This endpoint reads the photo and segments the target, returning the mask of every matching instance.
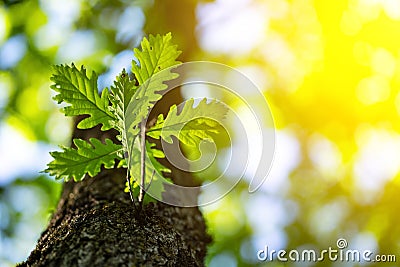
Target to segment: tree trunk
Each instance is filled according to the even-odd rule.
[[[182,208],[170,206],[159,202],[145,206],[139,217],[136,212],[128,194],[124,193],[125,181],[125,171],[120,169],[102,170],[98,177],[88,178],[79,183],[71,182],[64,183],[61,198],[47,228],[42,234],[36,247],[26,261],[19,266],[203,266],[207,243],[211,243],[211,238],[206,232],[206,226],[201,213],[198,208]],[[147,11],[148,17],[157,17],[157,20],[146,19],[146,33],[164,33],[172,31],[183,53],[180,58],[182,61],[193,60],[198,47],[194,32],[196,26],[195,9],[198,1],[156,0],[154,6]],[[168,112],[170,104],[181,102],[181,97],[178,90],[174,90],[163,97],[162,103],[158,103],[150,116]],[[73,137],[87,140],[91,137],[114,138],[116,133],[101,132],[98,127],[87,131],[75,130]],[[172,179],[178,184],[188,186],[195,184],[190,174],[180,171],[163,161],[162,163],[172,170]],[[188,196],[192,198],[198,196]]]
[[[88,178],[78,183],[71,181],[64,184],[62,194],[56,210],[47,228],[42,234],[35,249],[31,253],[27,261],[20,264],[20,266],[203,266],[206,253],[206,246],[212,240],[207,234],[204,220],[198,208],[182,208],[171,206],[159,202],[146,205],[138,216],[128,194],[124,193],[125,181],[125,170],[121,169],[102,170],[98,177]],[[74,137],[86,139],[90,136],[98,136],[101,131],[97,128],[87,131],[75,130]],[[190,175],[176,170],[173,178],[187,179],[192,180]],[[110,132],[102,133],[102,138],[110,137]]]

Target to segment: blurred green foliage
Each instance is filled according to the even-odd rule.
[[[49,90],[51,65],[57,63],[86,64],[102,74],[99,87],[107,87],[123,67],[129,68],[133,48],[144,34],[172,32],[179,48],[183,51],[181,61],[198,60],[213,60],[239,68],[262,89],[271,106],[277,129],[277,149],[271,173],[261,190],[254,194],[247,194],[247,183],[244,179],[233,191],[221,200],[202,209],[215,242],[210,245],[207,264],[211,266],[310,266],[298,263],[264,263],[257,260],[256,253],[266,245],[273,249],[336,248],[337,238],[346,238],[350,248],[370,249],[378,253],[400,255],[400,229],[397,225],[399,205],[400,137],[399,117],[400,107],[400,8],[397,1],[342,0],[338,1],[284,0],[196,1],[192,0],[124,1],[99,0],[81,1],[26,0],[22,1],[3,1],[0,5],[0,130],[6,125],[18,130],[29,141],[39,145],[39,151],[46,154],[49,149],[46,144],[70,143],[71,123],[57,111]],[[50,210],[54,209],[61,185],[36,173],[45,167],[38,164],[29,172],[0,178],[0,265],[8,266],[25,259],[45,225]],[[322,262],[314,266],[345,266],[341,263]],[[9,152],[0,150],[0,162],[4,162]],[[0,165],[1,171],[23,165],[10,166]],[[24,147],[18,147],[18,153],[27,153]]]

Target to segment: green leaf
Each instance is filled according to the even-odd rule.
[[[176,60],[181,52],[177,50],[177,46],[172,44],[172,37],[171,32],[163,36],[157,35],[156,36],[150,35],[149,39],[144,38],[141,43],[141,49],[135,48],[134,53],[140,64],[133,63],[132,67],[132,71],[134,74],[140,85],[142,85],[155,74],[163,70],[181,63]]]
[[[79,71],[73,64],[71,67],[62,65],[54,67],[55,72],[51,78],[54,84],[50,87],[59,93],[53,99],[70,104],[63,109],[67,116],[84,115],[90,115],[78,124],[78,128],[90,128],[102,123],[102,131],[114,128],[119,132],[118,138],[122,145],[117,145],[107,138],[104,144],[97,139],[92,138],[89,142],[78,139],[73,140],[77,149],[62,147],[63,152],[52,152],[53,160],[45,171],[59,179],[63,178],[67,180],[72,177],[76,180],[82,180],[86,174],[93,176],[101,172],[101,167],[110,168],[115,167],[115,159],[119,160],[119,166],[127,167],[132,181],[141,179],[141,166],[145,167],[144,183],[147,191],[157,199],[161,199],[161,195],[164,190],[164,183],[172,183],[163,177],[163,173],[171,171],[155,159],[165,157],[162,151],[155,149],[154,144],[141,144],[146,147],[140,148],[138,136],[143,122],[156,102],[162,98],[162,91],[168,88],[165,82],[177,78],[178,74],[172,72],[174,66],[181,63],[176,60],[180,53],[175,45],[171,44],[172,34],[152,36],[142,41],[140,49],[133,49],[138,62],[133,62],[132,71],[136,80],[131,80],[124,69],[111,87],[111,93],[106,89],[99,95],[97,91],[97,76],[95,72],[89,78],[83,66]],[[141,162],[141,148],[146,150],[144,162]]]
[[[219,122],[223,120],[228,110],[224,105],[216,101],[211,101],[209,104],[205,98],[195,107],[193,107],[194,99],[189,99],[184,105],[182,110],[178,115],[178,110],[176,105],[171,106],[171,107],[165,121],[162,114],[160,114],[155,125],[147,131],[147,135],[153,138],[163,138],[167,143],[173,143],[172,136],[176,137],[184,144],[190,146],[197,146],[201,140],[212,140],[212,134],[215,134],[219,132],[218,128]]]
[[[156,93],[167,89],[167,85],[164,82],[177,78],[179,74],[171,72],[171,67],[180,64],[180,62],[176,60],[181,52],[177,50],[177,46],[172,44],[171,40],[172,38],[170,33],[164,36],[157,35],[157,36],[150,35],[149,39],[144,38],[141,44],[141,49],[134,48],[134,53],[139,62],[139,66],[134,60],[132,66],[132,71],[136,78],[140,87],[136,91],[131,100],[126,110],[127,117],[130,115],[136,115],[130,119],[130,126],[136,127],[148,114],[150,108],[154,106],[155,102],[161,99],[163,95]]]
[[[181,63],[176,60],[180,53],[177,49],[177,46],[171,43],[171,33],[164,36],[159,35],[155,36],[150,35],[149,39],[144,38],[141,44],[141,49],[134,48],[134,53],[140,64],[139,66],[133,61],[132,71],[138,81],[139,87],[134,89],[134,92],[132,96],[133,90],[127,87],[132,87],[132,83],[126,81],[127,77],[121,82],[115,84],[118,89],[112,90],[112,94],[116,100],[112,100],[114,106],[119,104],[120,108],[116,108],[117,114],[117,123],[124,149],[127,154],[127,158],[128,166],[130,166],[131,158],[134,153],[133,150],[135,140],[140,131],[139,124],[147,117],[149,110],[157,100],[161,99],[162,95],[157,93],[167,88],[164,82],[174,79],[179,75],[171,72],[168,68]],[[114,90],[119,90],[123,92],[122,94],[117,94]]]
[[[165,156],[163,152],[155,148],[155,144],[146,142],[146,146],[145,171],[145,188],[148,194],[158,199],[162,199],[162,192],[164,192],[164,183],[172,183],[170,179],[164,178],[163,173],[169,173],[172,171],[164,166],[155,159],[158,158],[164,158]],[[140,151],[136,146],[133,150],[133,155],[130,168],[130,173],[134,188],[139,187],[140,179],[141,176]]]
[[[128,75],[124,69],[114,82],[114,86],[111,87],[111,91],[110,98],[112,105],[110,108],[111,112],[114,114],[116,119],[114,123],[114,128],[121,134],[116,137],[120,140],[124,148],[128,151],[128,139],[134,140],[140,129],[133,129],[133,121],[137,114],[127,114],[126,111],[129,104],[133,96],[137,89],[137,87],[135,84],[135,80],[131,80]],[[136,110],[141,112],[141,105]]]
[[[65,102],[71,105],[64,107],[63,111],[66,116],[89,115],[89,116],[78,123],[78,128],[83,129],[91,128],[99,124],[102,124],[102,130],[107,130],[112,128],[112,122],[114,121],[114,117],[109,108],[109,93],[107,89],[103,90],[101,96],[98,94],[97,81],[97,74],[93,71],[90,78],[86,75],[86,71],[83,65],[79,71],[73,64],[72,67],[66,65],[56,65],[51,79],[54,83],[51,87],[54,90],[59,93],[54,98],[58,103]]]
[[[73,141],[77,149],[70,148],[62,146],[63,151],[61,152],[56,151],[49,153],[53,156],[54,160],[48,164],[48,168],[44,171],[55,177],[58,179],[64,179],[67,181],[72,178],[76,181],[81,181],[85,176],[87,174],[92,177],[98,174],[101,170],[101,165],[108,169],[113,168],[115,164],[115,159],[122,160],[122,145],[114,144],[110,139],[106,139],[104,144],[99,140],[95,138],[90,138],[90,142],[79,139],[74,139]]]

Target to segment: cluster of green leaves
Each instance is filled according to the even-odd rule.
[[[61,147],[63,151],[50,152],[54,159],[45,171],[59,179],[80,181],[88,175],[92,177],[97,175],[103,168],[126,167],[130,177],[128,187],[136,189],[134,193],[138,195],[140,190],[138,187],[140,179],[140,185],[151,191],[151,195],[161,199],[161,194],[164,190],[163,183],[171,181],[163,177],[163,173],[171,171],[155,159],[165,157],[162,151],[157,150],[154,144],[145,141],[145,135],[158,139],[162,138],[171,144],[173,135],[186,145],[196,146],[202,140],[211,138],[210,134],[216,132],[214,126],[225,116],[227,109],[221,103],[214,101],[208,102],[204,99],[195,108],[193,99],[187,101],[179,115],[176,105],[172,106],[165,120],[162,114],[158,116],[156,124],[151,129],[146,129],[146,120],[151,109],[162,97],[162,91],[168,88],[164,82],[177,78],[178,74],[173,72],[173,68],[181,64],[176,60],[180,53],[171,42],[172,37],[170,33],[164,36],[151,36],[142,40],[140,49],[134,48],[134,54],[138,61],[132,61],[132,73],[135,78],[130,78],[128,74],[124,69],[117,77],[110,89],[106,88],[99,95],[97,84],[97,75],[94,71],[89,78],[84,67],[79,69],[74,66],[59,65],[54,67],[54,72],[51,78],[54,84],[50,87],[58,93],[54,98],[59,103],[63,102],[68,104],[62,109],[66,116],[87,115],[76,126],[81,129],[88,129],[101,124],[101,130],[115,129],[120,133],[117,137],[120,143],[115,143],[107,138],[104,143],[94,137],[89,140],[73,139],[75,148]]]

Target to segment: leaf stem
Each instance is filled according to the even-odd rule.
[[[146,129],[146,122],[144,119],[140,124],[140,140],[141,154],[141,158],[140,162],[141,166],[141,171],[140,188],[138,200],[139,200],[139,204],[142,205],[143,200],[145,193],[144,189],[145,183],[145,159],[146,145],[145,141]]]
[[[134,199],[133,194],[131,183],[129,177],[129,168],[127,168],[126,175],[126,180],[128,184],[129,188],[129,192],[132,203],[135,203]]]

